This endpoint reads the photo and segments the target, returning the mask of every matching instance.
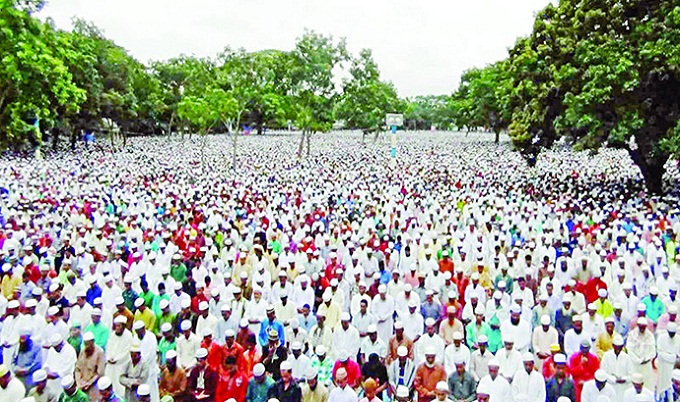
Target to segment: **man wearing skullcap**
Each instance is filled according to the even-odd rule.
[[[125,391],[119,380],[121,374],[126,364],[130,359],[130,348],[132,344],[132,334],[126,327],[127,319],[125,315],[120,315],[114,319],[114,329],[108,340],[106,347],[106,357],[107,363],[106,370],[106,374],[111,380],[116,395],[124,395]]]
[[[48,402],[57,400],[61,392],[61,386],[56,392],[47,388],[47,373],[41,369],[36,371],[32,375],[32,380],[34,387],[28,391],[28,396],[32,398],[37,402]]]
[[[128,330],[132,330],[132,325],[134,321],[134,314],[130,311],[126,305],[124,300],[121,296],[116,299],[116,309],[113,313],[114,322],[117,317],[123,317],[126,319],[125,326]]]
[[[335,381],[334,382],[336,386],[329,394],[328,402],[358,402],[357,394],[352,387],[348,384],[347,379],[348,375],[345,368],[340,368],[335,372],[334,377]]]
[[[245,402],[267,402],[269,398],[269,390],[274,386],[275,382],[272,377],[266,374],[265,368],[260,362],[253,367],[252,378],[249,380]],[[307,380],[307,389],[310,390],[312,385],[309,378]],[[303,401],[305,397],[305,389],[303,385],[302,392]],[[323,402],[321,401],[312,401],[315,402]],[[326,396],[327,398],[327,391]]]
[[[672,376],[672,372],[680,354],[680,336],[677,335],[678,327],[674,320],[667,324],[665,331],[660,329],[657,333],[657,344],[658,356],[656,360],[656,364],[658,373],[658,377],[656,385],[658,390],[665,390],[671,386]]]
[[[606,374],[601,370],[597,370],[593,379],[589,380],[584,383],[580,400],[582,402],[599,402],[601,397],[609,398],[609,401],[615,401],[617,397],[614,389],[611,384],[608,383]]]
[[[435,397],[434,391],[437,383],[441,381],[446,381],[447,376],[443,365],[436,362],[437,352],[434,347],[428,347],[425,351],[425,361],[417,367],[414,383],[414,386],[418,393],[418,402],[431,402]]]
[[[512,401],[512,391],[510,385],[506,379],[499,374],[499,362],[494,358],[488,362],[488,371],[489,373],[480,380],[477,386],[477,392],[478,400],[480,394],[486,395],[489,398],[485,400],[489,402]]]
[[[512,383],[513,395],[525,395],[528,402],[544,402],[546,399],[546,386],[544,378],[539,372],[534,369],[535,364],[534,360],[535,358],[533,354],[529,352],[525,352],[522,357],[524,367],[516,372],[513,378]]]
[[[593,379],[595,373],[600,367],[600,362],[597,356],[590,352],[591,344],[588,339],[582,339],[580,346],[580,350],[572,355],[568,361],[569,371],[573,378],[576,390],[577,398],[579,397],[584,383]]]
[[[393,361],[387,368],[388,374],[390,391],[391,390],[393,394],[399,386],[405,386],[411,389],[415,376],[416,367],[412,359],[408,354],[408,349],[404,346],[400,346],[397,351],[397,359]]]
[[[375,315],[377,322],[378,336],[386,345],[392,335],[393,331],[393,315],[395,311],[395,303],[393,298],[386,293],[386,286],[382,284],[379,288],[379,294],[373,298],[371,305],[371,312]]]
[[[633,373],[631,376],[631,380],[632,386],[627,389],[624,394],[622,401],[627,402],[634,402],[638,401],[643,402],[654,402],[656,401],[654,392],[647,388],[643,387],[644,377],[639,373]]]
[[[176,400],[183,400],[186,394],[187,382],[187,377],[185,371],[177,365],[177,354],[174,350],[170,350],[165,353],[165,368],[161,371],[159,394],[161,398],[168,396]]]
[[[104,376],[106,367],[106,360],[104,351],[98,346],[95,343],[94,335],[90,332],[85,332],[83,336],[83,348],[76,362],[75,371],[75,381],[79,389],[87,393],[90,400],[94,400],[98,397],[95,384],[100,377]]]
[[[59,402],[88,402],[89,400],[87,394],[77,387],[76,383],[72,375],[68,375],[61,379],[61,386],[63,389],[63,393],[59,397]]]
[[[459,356],[454,363],[455,363],[455,371],[449,375],[447,382],[448,388],[451,397],[456,401],[465,401],[469,402],[474,400],[476,394],[477,382],[472,376],[466,368],[466,363],[465,359]]]
[[[569,398],[570,401],[576,401],[576,393],[574,383],[572,379],[569,376],[567,365],[567,360],[566,356],[560,353],[556,353],[553,358],[555,367],[554,375],[547,381],[546,388],[546,402],[556,402],[563,398]]]
[[[656,357],[657,351],[654,335],[648,328],[648,320],[644,317],[638,317],[637,326],[630,331],[627,338],[626,347],[635,371],[643,375],[644,379],[644,386],[648,388],[653,388],[655,383],[655,377],[652,365],[652,360]]]
[[[196,350],[195,355],[196,363],[190,370],[187,383],[187,393],[193,400],[200,401],[214,402],[215,394],[219,376],[214,370],[207,365],[207,349],[200,348]]]
[[[268,345],[262,349],[262,361],[268,373],[277,381],[280,377],[280,372],[281,374],[280,366],[288,357],[288,353],[286,348],[280,344],[279,335],[276,330],[272,329],[268,335]]]
[[[413,341],[404,334],[405,331],[403,323],[400,321],[396,321],[394,327],[395,334],[390,340],[388,346],[388,356],[386,360],[386,364],[389,365],[390,363],[398,358],[398,348],[402,346],[406,347],[409,353],[409,357],[413,359],[413,350],[414,346]]]
[[[282,402],[296,402],[301,400],[301,390],[298,384],[292,376],[292,367],[288,361],[281,363],[280,370],[280,377],[269,391],[267,395],[271,398],[275,398]]]
[[[368,378],[362,383],[362,387],[364,391],[365,397],[359,400],[362,402],[379,402],[383,400],[377,397],[378,393],[378,385],[374,379]]]
[[[137,388],[142,384],[146,383],[149,377],[149,371],[150,367],[142,361],[141,349],[138,343],[133,343],[130,348],[130,360],[127,361],[120,375],[120,383],[125,389],[125,400],[135,402],[139,400],[137,396]]]
[[[47,353],[43,367],[47,374],[48,381],[47,384],[51,393],[59,395],[61,389],[61,380],[64,376],[74,373],[77,358],[77,354],[71,345],[65,342],[61,334],[55,333],[49,339],[50,347]]]
[[[169,323],[165,323],[161,329],[161,337],[158,342],[158,350],[160,357],[160,363],[161,365],[165,364],[165,355],[167,351],[172,350],[176,350],[176,338],[174,330]]]
[[[12,361],[11,368],[15,375],[24,385],[27,389],[33,386],[32,375],[34,372],[42,368],[43,363],[41,346],[35,342],[29,329],[24,327],[19,329],[19,343],[14,353]]]

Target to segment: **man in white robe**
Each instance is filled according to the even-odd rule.
[[[613,347],[610,351],[605,352],[601,360],[600,369],[606,373],[608,382],[614,387],[617,395],[617,400],[623,400],[623,395],[630,384],[630,376],[633,371],[633,365],[631,360],[627,353],[623,350],[624,340],[620,335],[616,335],[613,340]]]
[[[658,371],[657,390],[663,390],[668,389],[671,385],[672,372],[680,354],[680,336],[677,335],[677,324],[674,322],[669,322],[665,331],[661,330],[657,330],[657,343],[658,357],[656,361]]]
[[[513,395],[516,402],[519,395],[524,395],[527,402],[545,402],[546,398],[546,387],[545,380],[541,374],[538,371],[534,370],[534,358],[533,354],[529,352],[524,352],[523,359],[524,368],[517,371],[513,378],[512,385]]]
[[[386,285],[380,285],[378,289],[379,294],[374,297],[371,306],[371,312],[376,316],[377,322],[378,335],[383,342],[388,343],[393,333],[393,316],[395,309],[394,299],[390,296],[386,294]]]
[[[129,350],[132,343],[132,333],[124,327],[127,321],[126,317],[121,315],[114,319],[114,330],[110,335],[107,342],[105,355],[107,362],[105,374],[111,379],[115,393],[118,395],[125,395],[125,388],[120,384],[119,380],[120,376],[123,372],[125,365],[130,359],[130,354]]]
[[[58,395],[61,391],[61,380],[68,375],[73,375],[77,358],[75,349],[69,344],[65,342],[61,334],[53,333],[50,339],[51,346],[47,352],[43,367],[47,373],[48,379],[47,387],[53,392]]]
[[[142,362],[148,367],[149,374],[147,382],[151,390],[151,402],[159,402],[158,382],[158,378],[160,371],[157,358],[158,352],[158,342],[154,334],[146,329],[144,323],[141,321],[136,321],[133,325],[135,333],[135,337],[134,342],[139,344]]]
[[[489,395],[488,402],[508,402],[513,400],[511,387],[509,383],[504,377],[499,374],[499,362],[495,359],[491,359],[488,364],[489,374],[481,378],[477,387],[477,394]]]

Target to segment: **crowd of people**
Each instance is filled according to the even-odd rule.
[[[680,214],[676,198],[647,195],[639,172],[625,153],[605,149],[594,155],[559,149],[544,152],[532,169],[506,144],[494,145],[486,135],[439,133],[400,134],[396,160],[389,159],[387,139],[363,145],[357,135],[344,133],[314,137],[310,158],[295,158],[296,141],[286,136],[242,138],[235,170],[230,165],[230,142],[216,136],[200,140],[136,139],[124,150],[101,148],[49,154],[42,160],[5,156],[0,162],[0,402],[164,401],[249,402],[549,402],[680,401],[680,313]]]

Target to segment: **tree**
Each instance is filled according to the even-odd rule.
[[[455,119],[459,127],[489,127],[495,134],[495,142],[498,143],[500,132],[508,127],[511,116],[510,99],[512,88],[511,78],[507,71],[508,61],[500,61],[480,69],[474,68],[467,71],[463,74],[459,87],[452,97],[452,107],[457,111]]]
[[[336,106],[336,117],[344,121],[348,127],[361,129],[364,134],[374,133],[376,139],[379,132],[384,126],[384,121],[386,113],[399,111],[400,103],[395,89],[392,83],[381,81],[378,67],[373,59],[371,51],[367,49],[363,49],[356,58],[351,59],[350,78],[344,80],[343,92]]]
[[[2,58],[0,65],[0,144],[7,146],[11,144],[18,145],[32,139],[38,154],[42,138],[41,131],[34,128],[35,120],[47,121],[54,120],[58,110],[77,112],[87,96],[85,91],[74,84],[72,76],[62,59],[78,51],[55,33],[51,26],[36,19],[31,15],[42,7],[42,1],[29,1],[0,0],[0,54]]]
[[[605,144],[626,149],[640,169],[649,190],[654,193],[662,193],[664,165],[670,156],[678,151],[680,106],[677,94],[680,89],[680,49],[676,46],[680,38],[680,6],[671,0],[649,1],[638,0],[626,2],[563,0],[557,6],[549,5],[537,15],[531,35],[518,41],[509,54],[510,72],[513,79],[511,102],[513,112],[510,134],[514,144],[533,162],[541,148],[551,146],[558,138],[569,137],[577,149],[593,149]],[[635,145],[630,147],[632,137]]]
[[[443,129],[448,129],[455,120],[454,111],[451,107],[450,101],[450,97],[445,95],[434,96],[433,94],[428,96],[417,96],[406,100],[404,111],[405,126],[415,130],[428,130],[433,126]]]
[[[219,119],[216,111],[206,98],[193,96],[185,96],[178,105],[177,114],[183,119],[189,122],[191,126],[197,129],[202,139],[201,154],[202,163],[205,163],[204,152],[207,134]]]
[[[303,36],[297,39],[295,48],[292,53],[293,60],[290,73],[292,80],[291,95],[293,99],[293,105],[296,124],[302,131],[297,154],[301,158],[305,140],[307,144],[307,155],[310,156],[310,140],[313,133],[330,131],[335,120],[333,110],[333,106],[338,97],[334,81],[334,70],[340,67],[349,57],[346,48],[345,40],[341,39],[336,43],[331,36],[326,36],[310,31],[306,31]]]

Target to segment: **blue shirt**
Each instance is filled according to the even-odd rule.
[[[268,332],[272,329],[276,330],[278,333],[281,346],[285,345],[285,332],[282,323],[276,320],[272,321],[266,319],[261,322],[259,337],[259,342],[262,347],[268,345]]]

